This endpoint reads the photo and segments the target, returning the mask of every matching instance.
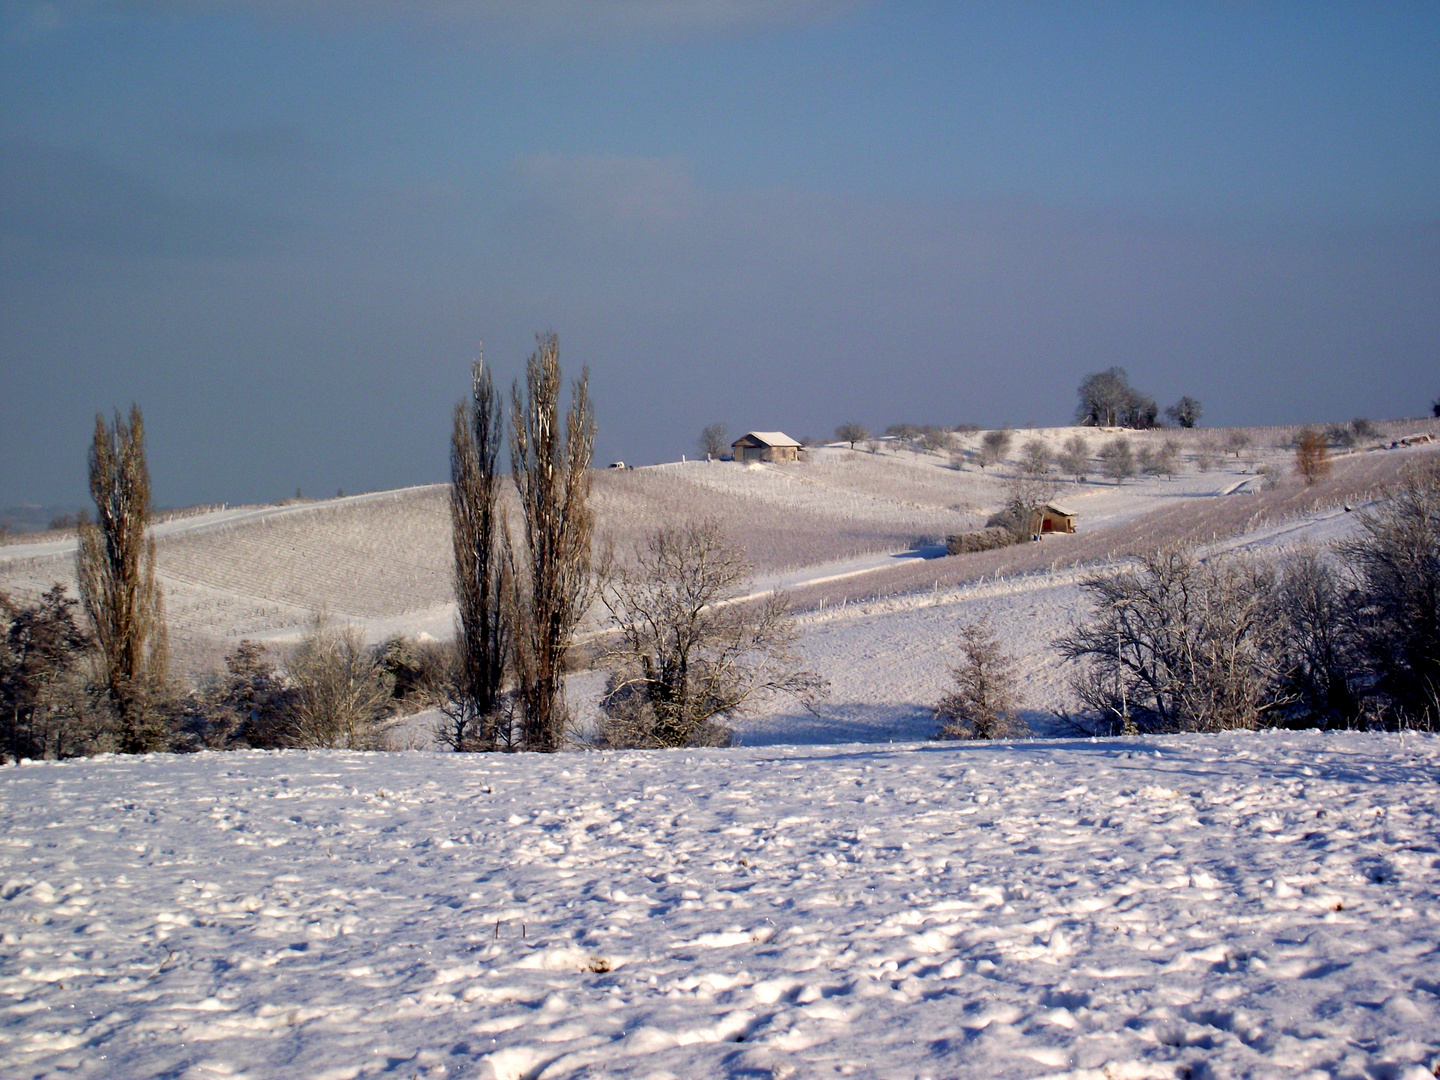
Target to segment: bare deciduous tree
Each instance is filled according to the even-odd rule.
[[[562,747],[569,718],[563,691],[565,665],[576,627],[593,594],[590,576],[593,515],[587,504],[595,426],[587,389],[588,368],[574,385],[562,437],[559,406],[562,386],[557,337],[552,332],[537,337],[537,349],[527,363],[526,392],[523,398],[517,384],[512,391],[511,454],[513,478],[519,497],[523,529],[518,552],[506,529],[504,543],[512,584],[509,593],[515,635],[513,653],[517,701],[523,726],[522,745],[531,750],[554,752]]]
[[[719,459],[729,448],[726,425],[718,422],[706,426],[702,431],[697,441],[701,456],[708,459],[712,458]]]
[[[1288,703],[1282,691],[1283,631],[1276,609],[1274,574],[1259,563],[1241,557],[1200,559],[1189,549],[1173,549],[1139,556],[1139,568],[1098,575],[1083,583],[1096,605],[1095,620],[1077,627],[1053,643],[1068,660],[1085,662],[1074,684],[1077,694],[1106,730],[1201,731],[1256,728],[1267,714]]]
[[[1324,727],[1349,726],[1360,717],[1358,685],[1362,678],[1362,658],[1356,646],[1353,591],[1333,562],[1312,550],[1293,552],[1282,561],[1277,597],[1287,653],[1284,678],[1287,689],[1294,695],[1304,721]]]
[[[608,567],[600,594],[617,638],[600,660],[612,669],[602,704],[606,717],[601,739],[610,746],[655,747],[728,744],[730,733],[722,721],[759,699],[792,694],[808,704],[826,687],[821,677],[800,667],[795,649],[797,634],[784,597],[777,593],[751,604],[739,600],[752,572],[740,551],[726,540],[717,522],[707,522],[659,529],[638,546],[629,562]]]
[[[982,437],[980,450],[976,460],[982,469],[1003,459],[1008,451],[1012,441],[1012,433],[1007,429],[999,429],[986,432]]]
[[[1062,454],[1056,459],[1063,471],[1069,474],[1078,482],[1084,481],[1089,470],[1089,444],[1083,435],[1075,434],[1066,439]]]
[[[931,453],[941,454],[949,450],[955,444],[951,433],[942,428],[931,425],[923,428],[917,439],[917,444],[924,450]]]
[[[1357,622],[1373,685],[1397,721],[1431,728],[1440,727],[1440,466],[1409,470],[1398,488],[1381,501],[1375,510],[1359,514],[1361,535],[1340,545],[1340,551],[1360,581]]]
[[[90,620],[101,658],[104,684],[119,721],[120,748],[127,753],[148,752],[162,747],[166,733],[157,708],[164,696],[167,656],[167,641],[162,593],[155,576],[155,544],[147,533],[151,512],[150,482],[145,457],[143,420],[139,408],[132,405],[128,423],[116,412],[112,429],[98,413],[89,458],[89,484],[97,515],[96,523],[81,522],[76,569],[81,602]]]
[[[1041,514],[1045,505],[1054,497],[1057,485],[1051,477],[1022,475],[1007,479],[1007,497],[1004,506],[987,520],[986,529],[998,527],[1008,529],[1017,542],[1027,540],[1039,531]]]
[[[1147,475],[1164,476],[1171,480],[1178,466],[1178,455],[1179,445],[1173,439],[1167,439],[1158,447],[1144,447],[1140,454],[1140,466]]]
[[[1102,470],[1106,476],[1121,484],[1125,479],[1133,477],[1136,472],[1136,462],[1132,444],[1128,438],[1118,437],[1105,444],[1099,452]]]
[[[1324,438],[1317,432],[1307,426],[1299,434],[1296,441],[1295,471],[1303,477],[1307,485],[1312,485],[1320,478],[1329,473],[1331,467],[1327,448]]]
[[[948,739],[1003,739],[1024,737],[1030,733],[1028,727],[1018,713],[1017,673],[1014,659],[1004,651],[987,618],[961,629],[961,662],[950,670],[956,687],[944,696],[935,709],[936,718],[942,723],[936,737]]]
[[[1122,423],[1127,401],[1133,393],[1125,368],[1111,367],[1105,371],[1088,374],[1082,381],[1077,391],[1078,400],[1074,418],[1076,424],[1101,427],[1115,426]]]
[[[318,617],[313,627],[288,660],[286,667],[294,691],[284,729],[284,743],[292,747],[365,750],[379,748],[378,721],[391,695],[391,687],[373,652],[365,647],[358,629],[352,626],[335,628]]]
[[[451,446],[452,487],[450,501],[455,589],[458,607],[457,651],[459,660],[454,697],[445,707],[448,721],[445,741],[457,750],[472,749],[495,750],[508,741],[502,717],[501,694],[511,639],[511,626],[505,615],[506,574],[501,549],[502,521],[497,510],[501,479],[497,464],[503,437],[503,412],[489,372],[481,360],[473,365],[471,400],[455,407]]]
[[[1021,449],[1021,466],[1024,472],[1033,476],[1042,476],[1048,474],[1051,468],[1052,456],[1048,446],[1041,439],[1032,439],[1025,442]]]
[[[1238,459],[1243,451],[1250,447],[1252,440],[1248,433],[1239,429],[1233,429],[1226,435],[1225,446]]]

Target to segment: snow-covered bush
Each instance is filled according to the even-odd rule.
[[[788,694],[807,702],[826,691],[825,681],[800,666],[795,646],[798,635],[785,598],[777,593],[752,604],[741,600],[752,570],[739,550],[727,541],[718,523],[711,521],[657,530],[636,548],[629,563],[607,566],[600,596],[615,635],[599,660],[611,670],[602,704],[601,743],[614,747],[672,747],[692,745],[728,745],[731,737],[723,719],[762,698]]]
[[[986,617],[961,629],[961,660],[950,670],[956,686],[936,705],[935,714],[941,725],[935,737],[945,739],[1001,739],[1022,737],[1029,734],[1028,727],[1019,715],[1016,665],[1014,659],[1005,652]]]
[[[1140,555],[1137,566],[1097,575],[1082,583],[1095,602],[1095,617],[1054,642],[1065,659],[1083,663],[1073,687],[1097,729],[1117,732],[1127,729],[1156,732],[1255,729],[1286,700],[1282,690],[1284,638],[1272,568],[1242,556],[1201,558],[1191,549],[1177,548]]]

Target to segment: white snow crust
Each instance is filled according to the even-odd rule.
[[[707,1077],[1433,1077],[1440,1045],[1440,738],[1397,734],[1263,733],[988,745],[906,744],[539,756],[253,752],[27,764],[0,770],[0,1074],[8,1078]]]

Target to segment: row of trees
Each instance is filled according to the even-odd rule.
[[[1190,549],[1152,553],[1141,558],[1137,572],[1098,576],[1085,584],[1096,605],[1096,618],[1055,643],[1067,659],[1087,661],[1076,690],[1100,730],[1178,731],[1253,728],[1266,724],[1327,727],[1365,725],[1434,728],[1440,721],[1440,469],[1413,472],[1374,512],[1360,515],[1358,536],[1329,550],[1294,553],[1275,566],[1244,555],[1203,559]]]
[[[1412,471],[1373,511],[1359,514],[1357,535],[1331,548],[1294,553],[1274,564],[1246,555],[1203,556],[1191,547],[1140,554],[1131,566],[1093,576],[1083,584],[1095,606],[1093,616],[1053,643],[1064,658],[1078,665],[1074,688],[1083,709],[1065,718],[1075,729],[1093,734],[1231,730],[1267,726],[1370,727],[1435,729],[1440,726],[1440,465]],[[964,630],[955,687],[936,708],[941,737],[996,738],[1020,735],[1014,665],[985,621]]]
[[[525,749],[551,752],[563,746],[570,715],[564,699],[564,677],[575,628],[594,597],[591,569],[593,514],[587,504],[595,423],[588,395],[588,370],[574,383],[563,429],[560,422],[561,374],[557,336],[542,334],[527,364],[525,390],[512,386],[509,437],[510,475],[519,504],[519,538],[514,536],[499,501],[502,479],[497,466],[506,427],[489,371],[478,360],[473,370],[471,399],[456,406],[451,451],[452,480],[451,507],[455,584],[459,613],[459,680],[447,709],[451,721],[442,735],[455,750]],[[510,693],[501,693],[509,676],[514,684]]]
[[[760,697],[786,693],[808,701],[824,690],[823,680],[798,666],[796,631],[783,595],[748,601],[742,596],[752,569],[714,520],[660,528],[623,556],[609,550],[592,566],[593,514],[586,504],[594,429],[584,376],[575,384],[561,436],[559,347],[553,334],[542,336],[527,368],[525,393],[512,389],[509,468],[519,506],[519,537],[514,537],[500,502],[499,448],[504,426],[488,371],[476,363],[470,402],[457,405],[452,438],[452,528],[458,605],[458,677],[445,709],[449,720],[441,738],[455,750],[558,750],[566,740],[571,717],[562,692],[575,629],[591,604],[598,601],[609,619],[594,662],[610,672],[602,702],[601,744],[620,748],[726,744],[730,734],[723,720]],[[724,450],[724,427],[716,424],[702,434],[701,449],[712,456]]]

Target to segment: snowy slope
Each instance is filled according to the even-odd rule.
[[[1194,1077],[1303,1076],[1429,1078],[1440,1063],[1440,744],[1435,737],[1305,733],[962,746],[914,745],[511,757],[256,752],[25,765],[0,771],[0,1072],[6,1077],[505,1077]]]

